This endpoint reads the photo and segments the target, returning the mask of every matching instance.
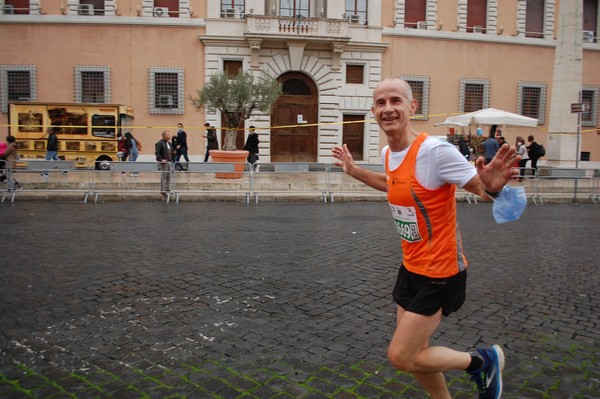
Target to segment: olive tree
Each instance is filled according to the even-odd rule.
[[[242,71],[232,79],[226,72],[211,75],[208,81],[202,89],[196,89],[196,97],[191,97],[191,101],[197,112],[206,107],[211,113],[218,109],[225,118],[227,127],[222,150],[236,150],[236,136],[238,131],[244,127],[244,122],[249,119],[253,111],[270,112],[273,105],[282,92],[282,87],[278,80],[264,73],[259,76],[255,76],[247,71]]]

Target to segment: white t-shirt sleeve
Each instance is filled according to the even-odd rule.
[[[417,156],[417,171],[416,176],[418,181],[425,187],[429,189],[434,189],[438,188],[444,184],[453,184],[460,188],[464,187],[477,173],[475,168],[456,148],[453,144],[429,137],[422,145]]]
[[[432,190],[436,189],[447,183],[455,185],[460,188],[464,187],[477,173],[475,167],[458,151],[454,145],[432,137],[428,137],[422,144],[417,155],[416,176],[419,183],[426,188]],[[391,153],[389,164],[389,169],[394,170],[401,164],[408,150],[396,153]],[[382,163],[385,163],[385,155],[389,146],[385,146],[382,150],[381,154],[382,158]]]

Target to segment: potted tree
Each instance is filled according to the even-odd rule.
[[[234,162],[244,162],[248,156],[248,151],[238,151],[236,147],[236,138],[239,130],[243,131],[245,121],[250,118],[253,111],[269,112],[275,102],[282,92],[282,87],[278,80],[264,73],[259,76],[254,76],[251,72],[241,71],[233,78],[226,72],[219,73],[211,75],[204,88],[196,90],[196,96],[191,98],[191,102],[197,111],[201,111],[205,107],[210,111],[219,110],[225,119],[226,129],[222,150],[211,150],[210,153],[215,161]],[[219,176],[222,177],[240,177],[239,173],[237,176]]]

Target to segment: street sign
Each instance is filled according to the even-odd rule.
[[[590,104],[586,103],[572,103],[571,106],[571,113],[585,113],[590,112],[591,108]]]

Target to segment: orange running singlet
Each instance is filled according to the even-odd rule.
[[[418,151],[424,140],[429,136],[422,132],[411,145],[401,165],[394,170],[389,170],[389,164],[390,148],[385,155],[385,166],[388,191],[388,198],[397,231],[402,241],[403,259],[404,266],[411,272],[433,278],[444,278],[452,276],[466,269],[467,261],[463,254],[460,233],[456,219],[455,185],[446,184],[434,190],[428,190],[419,183],[415,176],[415,169]]]

